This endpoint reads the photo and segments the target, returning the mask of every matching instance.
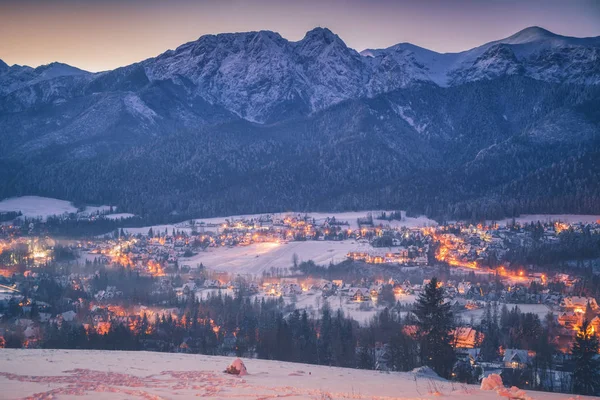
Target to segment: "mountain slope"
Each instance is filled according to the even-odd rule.
[[[30,86],[39,82],[64,77],[78,77],[91,75],[90,73],[68,65],[60,63],[53,63],[35,68],[15,65],[9,66],[0,59],[0,95],[7,94],[24,87]]]
[[[485,79],[493,79],[509,75],[519,75],[550,82],[585,84],[600,84],[600,37],[588,38],[577,38],[560,36],[538,27],[529,27],[505,39],[488,43],[473,49],[458,53],[438,53],[406,43],[399,44],[386,49],[364,50],[361,54],[370,59],[376,67],[384,65],[383,72],[391,70],[402,71],[405,76],[402,87],[414,82],[432,82],[440,86],[458,85]],[[387,87],[394,86],[394,82],[389,82]]]
[[[317,27],[298,42],[289,42],[276,33],[267,31],[232,34],[209,35],[201,37],[198,41],[185,44],[154,59],[141,63],[151,80],[171,79],[177,81],[185,77],[195,85],[195,91],[209,102],[219,104],[249,121],[270,122],[319,110],[346,99],[363,96],[368,66],[364,64],[359,54],[346,46],[340,38],[327,29]]]
[[[1,188],[6,195],[36,193],[46,196],[116,204],[139,215],[165,215],[174,210],[190,216],[272,211],[291,209],[333,210],[352,208],[408,207],[420,211],[439,210],[436,215],[442,215],[446,205],[485,195],[540,168],[551,165],[570,156],[578,156],[598,149],[599,134],[598,123],[587,109],[600,102],[600,87],[559,86],[519,77],[502,79],[448,88],[420,87],[395,91],[370,99],[349,100],[310,116],[270,125],[258,125],[242,120],[145,138],[145,143],[79,158],[67,156],[75,144],[54,147],[52,151],[12,158]]]
[[[95,75],[58,64],[33,69],[0,63],[0,197],[34,194],[80,201],[110,203],[137,214],[169,219],[171,211],[191,216],[305,209],[403,208],[439,217],[454,215],[506,214],[529,211],[600,213],[595,165],[588,160],[598,152],[600,137],[600,73],[597,61],[599,38],[567,38],[535,27],[462,53],[440,54],[408,44],[358,54],[327,28],[317,28],[295,43],[267,31],[205,36],[151,59]],[[549,195],[529,192],[539,175],[565,182]],[[579,179],[583,172],[569,167],[569,162],[591,169],[591,178]],[[558,204],[550,201],[558,195],[570,200]]]

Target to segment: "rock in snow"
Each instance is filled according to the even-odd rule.
[[[243,376],[248,374],[247,370],[245,365],[241,359],[237,358],[229,365],[225,371],[225,372],[229,374]]]
[[[506,397],[512,400],[531,400],[531,397],[527,396],[527,395],[525,391],[514,386],[509,389],[505,388],[498,389],[497,391],[498,395],[502,397]]]
[[[490,374],[490,375],[482,379],[480,389],[486,391],[495,390],[499,388],[503,388],[503,384],[502,379],[499,374]]]

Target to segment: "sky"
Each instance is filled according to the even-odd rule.
[[[260,30],[276,31],[289,40],[300,40],[307,31],[317,26],[329,28],[351,47],[357,50],[387,47],[400,42],[408,42],[440,52],[457,52],[508,36],[528,26],[540,26],[558,34],[581,37],[600,36],[600,0],[295,0],[0,0],[0,59],[10,65],[15,64],[36,66],[58,61],[91,71],[102,71],[130,64],[162,53],[206,34]]]

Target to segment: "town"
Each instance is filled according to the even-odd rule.
[[[16,218],[0,225],[0,347],[141,349],[161,351],[250,356],[382,370],[407,370],[417,365],[404,353],[398,353],[398,345],[410,354],[417,330],[413,306],[435,276],[454,315],[453,340],[456,358],[453,376],[462,381],[475,382],[492,373],[502,373],[503,379],[517,386],[568,392],[572,377],[571,349],[585,319],[594,335],[600,334],[598,260],[600,256],[600,222],[569,222],[558,220],[472,224],[458,222],[442,224],[414,219],[399,211],[334,215],[293,213],[224,218],[220,220],[192,220],[173,225],[138,228],[122,227],[101,235],[60,239],[46,234],[50,221]],[[337,335],[347,340],[348,351],[333,350],[326,359],[287,355],[265,343],[284,323],[292,332],[302,327],[318,336],[325,318],[340,322]],[[545,335],[548,339],[546,349],[533,344]],[[385,331],[399,330],[405,343],[392,334],[386,338]],[[238,258],[243,250],[242,262],[230,262],[229,258]]]

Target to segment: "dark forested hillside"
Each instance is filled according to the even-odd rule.
[[[37,154],[4,158],[0,196],[35,193],[85,202],[112,202],[134,213],[167,215],[175,210],[179,215],[206,215],[283,210],[319,210],[378,208],[404,208],[436,217],[496,218],[521,212],[600,212],[598,155],[600,151],[599,125],[594,105],[600,105],[600,89],[594,86],[557,85],[516,77],[446,88],[427,85],[399,90],[370,99],[349,100],[314,115],[267,125],[260,125],[238,119],[220,124],[211,124],[131,141],[121,141],[121,147],[95,147],[97,153],[89,157],[67,157],[71,143],[57,144]]]

